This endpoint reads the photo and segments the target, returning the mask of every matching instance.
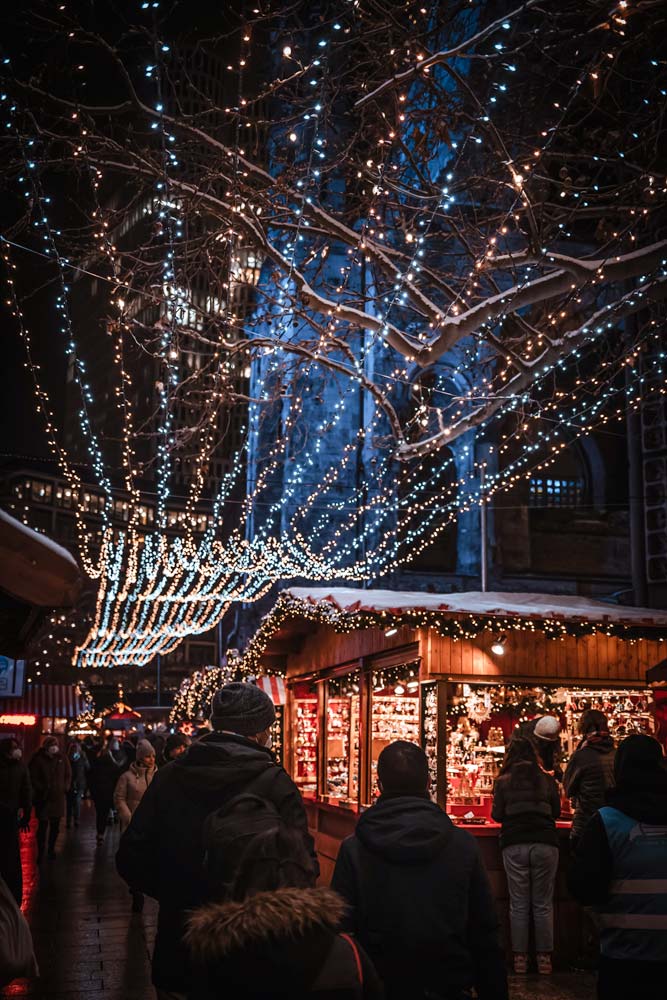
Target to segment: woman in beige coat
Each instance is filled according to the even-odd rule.
[[[114,806],[118,813],[122,833],[127,828],[133,814],[156,773],[155,760],[155,750],[147,740],[140,740],[137,745],[135,762],[118,778],[114,793]]]
[[[153,746],[146,740],[140,740],[137,745],[136,752],[136,759],[130,766],[119,778],[114,791],[114,806],[118,813],[122,833],[128,826],[132,816],[151,782],[157,770],[155,752]],[[142,912],[144,903],[144,897],[142,893],[131,889],[133,912]]]

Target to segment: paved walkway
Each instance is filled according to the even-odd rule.
[[[103,848],[96,848],[93,806],[87,801],[83,808],[80,829],[62,832],[57,848],[58,858],[54,861],[45,861],[38,871],[35,861],[34,831],[23,840],[24,906],[32,931],[41,975],[39,979],[17,981],[0,993],[3,998],[29,998],[33,1000],[154,1000],[154,992],[150,984],[150,955],[155,932],[157,906],[148,898],[142,915],[132,915],[128,888],[115,872],[114,857],[118,840],[118,828],[109,829]],[[581,973],[560,973],[549,979],[532,976],[512,981],[511,1000],[593,1000],[595,992],[592,976]]]

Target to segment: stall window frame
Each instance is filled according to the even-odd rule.
[[[289,723],[289,751],[285,752],[290,774],[294,776],[296,762],[294,725],[291,705],[296,684],[309,682],[315,685],[317,693],[317,717],[318,727],[316,769],[316,791],[305,796],[307,800],[325,804],[330,802],[330,795],[326,792],[327,784],[328,709],[329,688],[328,681],[354,674],[358,676],[360,702],[358,723],[359,729],[359,778],[356,802],[336,802],[337,808],[361,811],[372,799],[372,685],[374,673],[391,667],[416,663],[419,684],[435,679],[423,676],[425,658],[420,649],[420,643],[416,641],[387,650],[366,655],[318,670],[312,670],[287,679],[288,696],[290,700]],[[419,719],[419,730],[421,735],[422,724],[420,696]],[[442,784],[439,771],[438,784]],[[437,750],[440,757],[440,743]]]

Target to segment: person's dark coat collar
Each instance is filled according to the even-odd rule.
[[[384,795],[360,817],[355,833],[364,848],[388,862],[401,865],[423,864],[432,861],[441,852],[454,830],[451,820],[427,795]]]

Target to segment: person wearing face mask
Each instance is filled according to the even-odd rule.
[[[119,817],[121,833],[128,827],[131,818],[148,788],[156,772],[155,750],[149,741],[144,739],[137,742],[136,751],[136,758],[126,771],[122,773],[116,785],[114,796],[114,805]],[[132,908],[134,912],[142,912],[144,903],[143,893],[131,888],[133,903]]]
[[[274,704],[266,693],[253,684],[234,682],[221,687],[212,700],[211,723],[213,731],[192,745],[186,753],[158,771],[139,804],[120,842],[116,867],[129,886],[157,899],[160,905],[157,936],[153,958],[153,981],[159,998],[186,996],[192,978],[184,938],[188,913],[207,899],[208,887],[204,869],[204,828],[207,817],[233,798],[246,792],[272,802],[282,822],[300,833],[316,875],[318,868],[301,797],[294,783],[270,752],[271,728],[275,720]]]
[[[67,795],[67,816],[66,823],[67,829],[71,828],[73,822],[76,829],[79,825],[81,801],[86,789],[87,781],[87,774],[90,769],[88,759],[78,741],[74,740],[70,745],[68,751],[68,757],[72,773],[72,781],[70,789]]]
[[[28,769],[22,759],[22,752],[14,738],[0,740],[0,875],[5,881],[20,908],[22,900],[22,873],[19,842],[19,829],[28,830],[32,805],[32,792]]]
[[[33,756],[29,765],[36,816],[38,820],[37,841],[37,864],[42,863],[48,835],[48,857],[53,860],[56,856],[55,851],[61,819],[65,813],[67,793],[71,785],[72,776],[69,760],[61,751],[56,736],[47,736],[39,749]]]
[[[112,735],[92,763],[89,779],[89,785],[96,812],[97,845],[102,846],[113,805],[115,787],[123,770],[124,758],[121,753],[119,740]]]

